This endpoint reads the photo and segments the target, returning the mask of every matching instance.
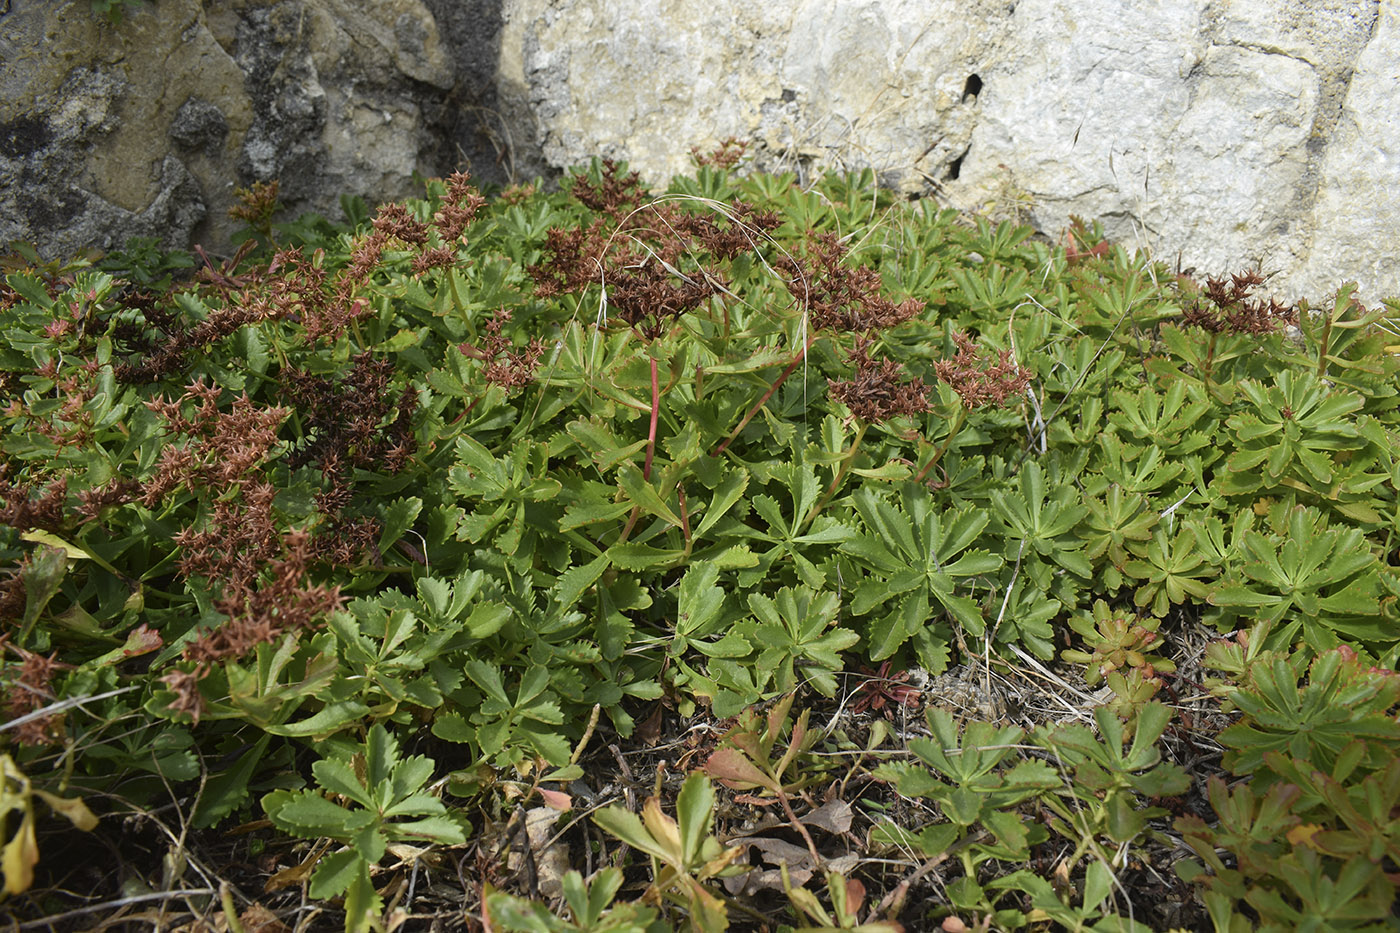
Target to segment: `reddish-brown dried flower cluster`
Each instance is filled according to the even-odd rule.
[[[935,363],[935,371],[939,379],[952,387],[969,410],[987,405],[1004,405],[1008,399],[1023,394],[1029,384],[1030,373],[1019,371],[1007,350],[999,351],[997,363],[987,364],[978,353],[975,342],[966,333],[958,332],[952,335],[958,351],[952,360],[946,360]]]
[[[21,295],[2,280],[0,280],[0,311],[7,311],[16,305],[21,299]]]
[[[621,173],[621,168],[613,159],[602,160],[600,168],[600,180],[595,185],[586,174],[575,174],[572,193],[577,200],[592,210],[605,214],[616,222],[648,201],[650,197],[637,172]]]
[[[487,382],[508,389],[523,387],[533,381],[538,363],[546,348],[544,341],[533,337],[524,350],[514,350],[509,338],[501,334],[504,324],[510,321],[512,316],[508,309],[502,308],[495,313],[485,326],[486,333],[476,346],[467,341],[459,345],[458,350],[466,355],[484,362],[483,376]]]
[[[587,227],[573,229],[551,228],[547,231],[543,252],[547,258],[526,270],[535,284],[535,295],[546,299],[581,291],[593,284],[603,283],[605,276],[604,259],[610,244],[605,220],[598,219]]]
[[[411,268],[414,274],[420,276],[432,269],[450,267],[456,262],[456,250],[450,247],[441,246],[422,250],[411,261]]]
[[[470,183],[469,176],[464,173],[455,173],[446,180],[447,193],[430,224],[420,222],[412,216],[404,205],[395,203],[383,205],[373,223],[374,233],[365,240],[366,270],[378,261],[380,252],[392,237],[418,250],[411,261],[411,268],[415,275],[421,275],[433,269],[449,267],[458,262],[457,247],[466,230],[486,201]],[[440,242],[430,246],[434,229]],[[373,246],[373,261],[367,260]]]
[[[846,405],[855,417],[868,424],[878,424],[900,415],[912,416],[929,410],[928,385],[921,379],[903,380],[904,371],[902,365],[892,360],[873,360],[869,353],[870,341],[863,336],[858,336],[849,357],[857,369],[851,380],[828,380],[829,390],[832,396]]]
[[[5,476],[9,467],[0,467],[0,523],[22,530],[38,529],[53,532],[62,531],[65,525],[65,509],[67,498],[67,479],[63,477],[51,481],[36,496],[36,489],[30,484],[11,484]]]
[[[231,411],[221,412],[218,407],[224,391],[200,378],[188,385],[184,394],[174,401],[159,397],[146,402],[146,407],[164,420],[170,432],[193,438],[187,445],[165,447],[156,475],[144,487],[144,504],[152,508],[176,485],[204,486],[221,490],[244,481],[246,474],[265,457],[277,442],[277,429],[290,412],[287,407],[260,408],[245,394],[234,400]],[[185,406],[191,403],[195,406],[191,414],[185,415]]]
[[[1229,279],[1208,277],[1200,297],[1196,298],[1183,311],[1181,321],[1184,326],[1200,328],[1208,333],[1238,335],[1246,334],[1261,335],[1272,333],[1282,326],[1297,325],[1297,310],[1295,306],[1284,305],[1272,298],[1267,301],[1253,297],[1254,290],[1265,281],[1261,273],[1256,270],[1232,275]]]
[[[147,402],[147,407],[165,420],[171,432],[187,437],[185,444],[164,447],[155,474],[142,486],[142,503],[151,509],[177,488],[208,488],[219,492],[201,528],[185,528],[173,538],[181,549],[180,568],[183,575],[226,579],[255,567],[273,551],[277,538],[271,506],[277,491],[254,471],[277,443],[277,429],[290,411],[286,407],[258,408],[246,394],[235,400],[229,413],[218,410],[223,390],[196,380],[177,401],[158,398]],[[193,413],[185,415],[185,406],[194,403]]]
[[[176,533],[171,540],[180,548],[179,569],[185,577],[202,576],[214,581],[236,581],[251,574],[276,552],[279,537],[273,509],[276,491],[271,484],[261,481],[250,481],[241,485],[236,496],[215,499],[202,526],[187,527]]]
[[[726,221],[722,226],[712,213],[683,212],[675,209],[658,213],[657,218],[665,224],[666,229],[688,238],[690,247],[707,252],[718,259],[729,260],[745,252],[757,252],[762,238],[782,225],[783,221],[774,211],[761,211],[746,202],[735,198],[728,206],[725,216]]]
[[[27,555],[16,566],[7,570],[0,577],[0,622],[10,622],[22,619],[28,598],[23,572],[32,558]]]
[[[545,259],[529,269],[538,297],[547,298],[581,291],[595,284],[603,287],[608,318],[631,327],[648,340],[665,333],[675,319],[725,291],[722,275],[707,261],[732,259],[744,251],[755,251],[762,236],[782,223],[780,217],[735,200],[721,221],[709,211],[687,211],[678,200],[650,200],[635,173],[620,177],[614,163],[604,162],[601,181],[595,185],[582,175],[576,180],[574,191],[580,202],[604,215],[577,229],[552,228],[546,233]]]
[[[536,194],[539,189],[538,182],[531,182],[527,184],[513,184],[502,189],[498,197],[499,201],[507,205],[514,205],[522,203]]]
[[[266,230],[273,216],[281,207],[277,200],[280,186],[279,181],[275,179],[267,182],[255,182],[247,189],[236,189],[234,193],[239,198],[241,203],[229,209],[228,214],[232,219],[241,220],[255,229]]]
[[[205,706],[197,685],[211,666],[227,659],[243,657],[258,645],[273,642],[288,632],[310,628],[317,619],[343,606],[338,586],[310,585],[307,579],[307,565],[313,550],[310,537],[306,532],[290,532],[281,538],[283,557],[269,563],[268,579],[259,584],[255,576],[250,574],[239,575],[229,581],[214,604],[216,609],[228,617],[227,621],[190,642],[183,651],[183,658],[194,663],[194,669],[172,671],[160,679],[177,695],[171,709],[189,714],[197,722]]]
[[[229,621],[189,644],[184,653],[186,658],[200,664],[215,663],[225,659],[242,657],[256,645],[273,641],[288,631],[309,628],[314,620],[341,607],[342,603],[338,587],[306,584],[307,564],[312,552],[310,536],[304,532],[289,532],[282,541],[286,556],[270,563],[268,580],[256,586],[250,578],[231,581],[214,605],[218,611],[229,617]]]
[[[142,484],[137,480],[125,478],[116,478],[106,485],[78,491],[77,497],[79,501],[78,514],[83,522],[95,521],[105,508],[130,502],[137,498],[142,489]]]
[[[713,276],[676,278],[659,259],[647,259],[634,266],[617,271],[606,283],[609,315],[633,328],[647,340],[660,338],[682,314],[695,310],[720,292],[720,282]]]
[[[355,467],[400,471],[417,448],[411,420],[417,407],[417,394],[411,386],[393,387],[394,363],[388,359],[377,359],[368,351],[352,356],[347,366],[334,377],[289,368],[282,377],[282,399],[299,414],[302,435],[313,439],[292,452],[289,463],[294,466],[317,462],[327,474],[336,475]]]
[[[354,356],[336,378],[289,368],[282,377],[282,400],[299,414],[302,433],[311,440],[291,451],[287,461],[292,468],[310,463],[319,466],[326,485],[316,496],[316,506],[328,521],[313,542],[316,556],[340,564],[350,564],[374,554],[380,525],[370,518],[344,516],[343,511],[353,498],[351,479],[355,468],[400,472],[418,448],[411,420],[417,408],[417,394],[410,385],[395,389],[392,384],[393,363],[386,359],[375,359],[367,352]]]
[[[57,409],[46,408],[44,415],[35,415],[36,406],[32,406],[25,396],[25,389],[12,383],[0,398],[3,402],[3,415],[24,421],[24,432],[42,436],[60,450],[80,447],[91,441],[94,421],[93,412],[86,407],[96,394],[96,384],[104,368],[96,359],[89,359],[80,366],[61,373],[59,365],[63,350],[35,369],[37,375],[52,382],[52,398],[60,403]]]
[[[880,294],[882,284],[877,270],[868,267],[846,264],[849,252],[835,235],[822,233],[812,235],[805,255],[784,255],[774,261],[774,267],[786,277],[788,289],[808,312],[813,328],[862,333],[895,327],[917,316],[923,309],[925,303],[913,298],[896,305]]]
[[[690,153],[693,161],[698,166],[709,166],[726,170],[731,169],[740,162],[748,147],[748,143],[734,136],[729,136],[720,142],[718,146],[707,152],[702,151],[698,146],[691,147]]]
[[[173,309],[170,296],[138,291],[126,296],[123,303],[141,313],[144,325],[122,320],[114,325],[113,336],[128,349],[131,357],[116,364],[115,376],[126,384],[147,384],[184,370],[189,354],[233,334],[244,326],[289,315],[291,310],[277,307],[258,287],[263,272],[236,273],[237,266],[246,256],[253,244],[250,240],[232,257],[217,265],[197,247],[206,263],[197,275],[200,280],[213,288],[221,300],[204,319],[190,326],[184,324]]]
[[[0,635],[0,646],[19,657],[19,664],[5,664],[0,670],[0,709],[11,724],[10,732],[18,742],[28,745],[52,744],[62,738],[64,721],[62,716],[54,714],[41,715],[24,721],[18,721],[50,705],[55,699],[51,681],[58,670],[71,667],[56,660],[57,651],[45,657],[9,643],[9,633]]]
[[[427,225],[413,218],[406,206],[400,203],[389,203],[381,206],[372,224],[373,231],[394,238],[409,246],[418,247],[428,242],[429,232]]]
[[[233,328],[259,320],[288,318],[300,321],[312,340],[336,338],[372,309],[361,293],[391,242],[397,240],[416,251],[409,264],[416,275],[457,263],[457,244],[485,201],[464,173],[455,173],[446,180],[447,194],[431,223],[420,222],[400,202],[382,205],[372,224],[371,232],[355,237],[348,264],[332,277],[324,268],[324,256],[319,250],[309,257],[294,249],[279,250],[265,271],[247,280],[232,302],[242,320],[223,324]]]
[[[300,322],[312,341],[324,338],[337,339],[343,332],[371,310],[367,299],[355,296],[365,283],[355,278],[356,271],[364,267],[366,275],[377,258],[376,251],[380,246],[372,235],[356,247],[364,250],[364,257],[352,255],[352,262],[335,281],[333,288],[323,264],[323,253],[319,249],[309,258],[296,249],[284,249],[275,254],[268,268],[264,283],[265,292],[245,295],[245,301],[252,307],[264,310],[264,316],[274,319],[289,318]]]
[[[456,172],[446,179],[446,197],[434,216],[434,224],[442,241],[449,244],[459,241],[486,201],[470,182],[470,177],[466,173]]]

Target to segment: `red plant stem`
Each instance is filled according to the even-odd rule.
[[[475,398],[465,409],[461,414],[450,423],[449,427],[454,426],[464,420],[484,397],[484,393]]]
[[[634,529],[641,514],[641,507],[634,507],[629,514],[627,521],[618,538],[614,545],[620,545],[625,543]]]
[[[644,468],[644,478],[650,480],[658,423],[659,407],[659,393],[657,360],[649,356],[652,399],[648,439]]]
[[[777,379],[757,401],[721,445],[716,450],[714,456],[720,456],[744,428],[791,374],[806,355],[815,341],[818,335],[814,332],[808,339],[803,349],[792,360]]]

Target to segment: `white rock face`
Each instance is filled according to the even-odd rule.
[[[1300,287],[1310,294],[1322,294],[1336,284],[1337,277],[1356,278],[1363,284],[1362,300],[1374,301],[1378,291],[1391,296],[1400,293],[1400,11],[1394,3],[1385,3],[1374,35],[1357,60],[1336,127],[1321,159],[1319,191],[1311,216],[1312,246],[1303,273],[1299,275]]]
[[[544,153],[557,167],[569,166],[597,155],[624,158],[655,183],[690,169],[689,147],[708,148],[731,134],[756,143],[760,167],[797,169],[873,166],[888,174],[885,180],[913,194],[940,175],[966,150],[974,124],[978,69],[994,49],[990,41],[1006,29],[1008,3],[943,0],[801,0],[757,5],[739,0],[653,0],[621,5],[605,0],[512,0],[503,32],[500,80],[507,87],[523,88],[538,124]]]
[[[624,158],[656,184],[689,167],[689,146],[706,147],[731,134],[753,141],[759,167],[798,169],[873,167],[886,184],[994,215],[1020,215],[1053,236],[1075,215],[1103,221],[1111,236],[1202,274],[1221,274],[1260,264],[1279,294],[1321,302],[1345,278],[1359,278],[1365,301],[1400,292],[1400,33],[1395,4],[1368,0],[795,0],[758,5],[742,0],[507,0],[499,81],[532,113],[546,159],[560,168],[600,155]]]

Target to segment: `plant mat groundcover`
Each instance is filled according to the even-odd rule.
[[[143,242],[98,262],[45,263],[22,249],[0,291],[1,553],[5,724],[5,907],[22,928],[488,928],[498,930],[1391,928],[1400,869],[1397,574],[1396,303],[1367,309],[1344,287],[1321,309],[1259,298],[1257,272],[1200,282],[1112,246],[1081,223],[1058,245],[878,191],[871,176],[830,176],[805,189],[790,176],[736,175],[733,145],[658,196],[612,162],[577,171],[557,194],[511,189],[488,201],[462,176],[431,182],[424,200],[275,225],[276,187],[248,191],[244,246],[225,260],[164,253]]]

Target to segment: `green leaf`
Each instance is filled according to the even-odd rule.
[[[653,485],[644,478],[640,470],[629,462],[619,465],[617,473],[619,482],[629,501],[643,511],[679,528],[683,522],[664,502]]]
[[[59,548],[46,546],[37,549],[19,575],[26,593],[26,602],[20,629],[20,641],[25,641],[40,615],[58,592],[68,571],[68,554]]]
[[[367,808],[372,808],[376,805],[350,766],[344,762],[333,759],[323,759],[312,764],[312,771],[318,783],[324,790],[345,796]]]
[[[630,501],[615,502],[608,499],[596,498],[586,498],[568,506],[559,524],[560,531],[567,531],[592,524],[614,521],[629,512],[634,507]]]
[[[329,703],[320,711],[304,720],[284,725],[268,725],[265,731],[284,736],[322,739],[339,731],[352,723],[363,721],[370,711],[365,704],[357,700],[342,700]]]
[[[695,529],[694,537],[698,539],[703,538],[740,499],[749,484],[749,473],[741,470],[730,470],[716,489],[709,505]]]
[[[682,848],[687,864],[701,859],[701,845],[708,835],[715,798],[713,789],[702,773],[697,771],[690,774],[684,783],[677,798],[677,818],[682,840]]]
[[[631,542],[609,548],[605,556],[614,565],[621,569],[635,572],[673,566],[684,558],[685,552],[680,549],[659,549]]]
[[[363,872],[367,875],[368,867],[363,858],[353,849],[346,849],[321,858],[312,876],[309,893],[312,898],[325,899],[339,896],[347,891],[358,875]]]
[[[460,743],[473,743],[476,739],[476,730],[466,720],[462,715],[454,712],[438,713],[433,719],[431,731],[434,736],[445,741]]]
[[[464,666],[464,670],[468,677],[490,697],[506,707],[511,707],[511,701],[506,692],[499,669],[490,663],[476,659],[469,659]]]
[[[555,599],[562,606],[571,607],[577,604],[585,591],[594,585],[608,567],[610,560],[608,555],[604,554],[585,564],[575,566],[561,574],[555,585]]]
[[[670,851],[658,843],[646,829],[636,815],[619,806],[613,805],[595,811],[591,817],[594,824],[633,848],[663,860],[669,859],[672,855]]]
[[[385,727],[383,723],[376,723],[368,732],[364,747],[365,751],[366,785],[380,800],[384,799],[384,792],[399,761],[398,748],[398,741]]]
[[[344,839],[373,819],[367,811],[350,811],[311,791],[291,792],[283,790],[273,792],[263,798],[263,806],[269,817],[280,829],[297,835],[314,837],[321,836]]]
[[[383,910],[383,902],[375,890],[369,876],[368,865],[362,859],[346,890],[344,904],[347,933],[365,933],[378,924],[379,917]]]
[[[249,794],[249,782],[262,760],[271,739],[271,735],[265,734],[247,748],[228,769],[211,776],[205,785],[194,814],[193,823],[200,828],[212,827],[242,804]]]
[[[717,585],[719,570],[714,562],[705,562],[692,565],[681,580],[679,591],[679,604],[676,625],[677,634],[686,637],[702,637],[712,633],[714,624],[719,621],[725,600],[724,591]]]
[[[484,602],[475,606],[465,622],[466,629],[474,638],[485,639],[501,630],[511,618],[513,614],[509,606],[493,602]]]
[[[458,821],[447,815],[439,815],[416,820],[392,823],[388,828],[395,839],[409,838],[422,839],[444,845],[464,845],[467,841],[465,829]]]
[[[380,554],[386,553],[389,547],[402,538],[421,512],[423,502],[419,497],[395,499],[386,504],[381,513],[382,527],[377,547]]]

